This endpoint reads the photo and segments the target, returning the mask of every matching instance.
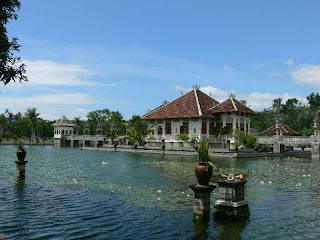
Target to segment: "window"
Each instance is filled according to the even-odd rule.
[[[165,132],[165,134],[171,134],[171,123],[166,123]]]
[[[62,134],[64,134],[64,130],[62,130]]]
[[[207,122],[202,122],[202,134],[207,134]]]
[[[183,126],[180,126],[180,134],[189,134],[189,123],[187,122],[183,122]]]
[[[175,132],[176,132],[177,135],[178,133],[178,129],[177,127]]]
[[[194,134],[196,134],[196,128],[194,128]]]
[[[233,127],[233,118],[229,117],[227,117],[226,120],[226,128],[232,129]]]
[[[162,135],[162,126],[159,126],[158,129],[158,135]]]
[[[215,129],[214,124],[213,122],[210,122],[209,129],[209,135],[215,135],[216,134],[218,129]]]

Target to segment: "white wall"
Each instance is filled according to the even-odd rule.
[[[60,138],[65,135],[70,135],[73,134],[73,127],[59,126],[55,126],[54,129],[54,138]],[[64,134],[62,134],[62,129],[64,132]],[[70,134],[70,129],[72,133]],[[57,131],[59,132],[56,132]]]

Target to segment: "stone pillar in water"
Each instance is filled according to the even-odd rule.
[[[214,190],[215,186],[211,185],[205,186],[197,184],[196,184],[188,186],[194,191],[195,195],[195,199],[196,199],[194,206],[194,219],[197,220],[209,220],[210,218],[210,196],[212,191]]]
[[[17,175],[19,179],[25,179],[25,165],[29,162],[27,161],[15,161],[15,162],[17,166]]]
[[[221,179],[216,181],[218,185],[219,189],[219,200],[217,200],[214,207],[215,209],[214,216],[217,217],[229,218],[233,219],[240,218],[246,218],[250,216],[248,204],[244,199],[245,194],[244,187],[246,180],[232,180],[232,181],[225,179]]]
[[[320,158],[318,157],[320,156],[319,137],[320,124],[319,120],[318,113],[317,113],[314,120],[314,126],[313,124],[314,131],[314,135],[312,136],[310,136],[311,141],[312,153],[312,157]]]

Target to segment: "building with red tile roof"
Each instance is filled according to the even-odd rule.
[[[255,115],[256,113],[256,112],[252,110],[244,104],[235,99],[232,95],[230,98],[219,104],[218,104],[211,108],[211,113],[215,114],[224,113],[230,113],[237,112],[251,115]]]
[[[279,127],[280,132],[281,130],[281,134],[279,135],[283,135],[296,136],[300,135],[300,133],[296,131],[284,124],[282,124]],[[276,135],[277,129],[276,130],[276,125],[275,125],[271,127],[260,133],[263,135]]]
[[[233,96],[221,103],[201,91],[196,85],[192,90],[171,102],[165,102],[160,106],[144,115],[143,119],[147,120],[149,127],[155,131],[148,136],[159,140],[172,141],[176,141],[176,136],[180,134],[184,134],[200,139],[207,139],[215,136],[219,129],[224,127],[234,129],[240,129],[244,131],[250,132],[250,116],[256,114],[256,113],[244,104],[236,100]]]

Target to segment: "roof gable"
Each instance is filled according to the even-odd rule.
[[[214,99],[197,89],[193,89],[193,90],[180,97],[173,101],[167,104],[163,105],[159,107],[142,117],[146,120],[159,119],[182,118],[186,118],[209,117],[213,117],[209,109],[215,105],[219,103]]]
[[[282,124],[281,128],[280,126],[283,135],[300,135],[300,133],[296,131],[284,124]],[[271,135],[276,135],[276,125],[273,125],[273,126],[269,128],[262,132],[261,133],[261,134],[266,135],[273,134]]]
[[[219,113],[236,112],[246,113],[249,114],[254,115],[257,113],[251,109],[244,104],[232,97],[229,98],[223,102],[213,107],[211,110],[212,113]]]
[[[53,124],[51,125],[56,126],[65,126],[72,127],[76,125],[71,122],[73,121],[71,121],[67,118],[66,117],[64,114],[63,117],[58,120]]]

